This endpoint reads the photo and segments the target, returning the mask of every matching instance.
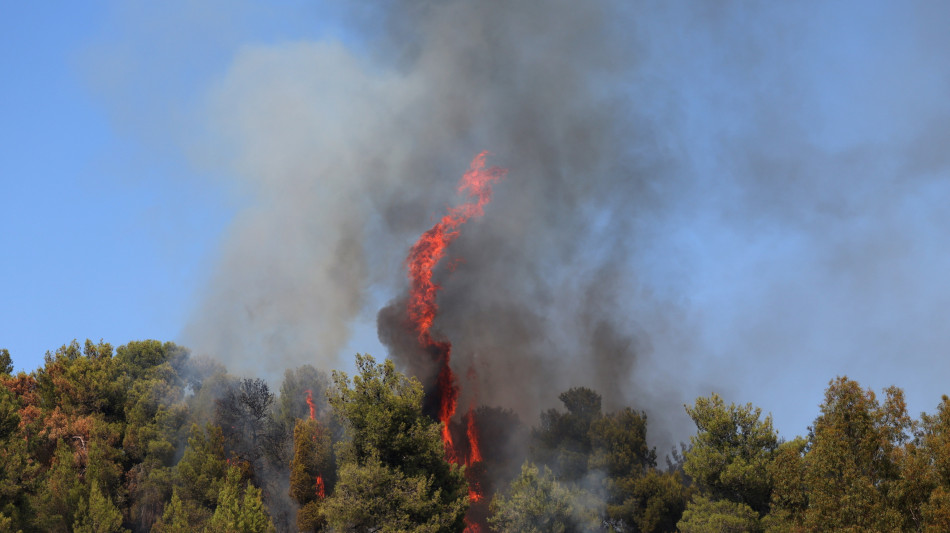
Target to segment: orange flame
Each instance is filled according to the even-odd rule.
[[[444,256],[447,246],[459,236],[458,228],[473,217],[481,216],[484,212],[484,207],[491,199],[491,184],[501,179],[508,171],[498,167],[485,168],[485,162],[488,152],[483,151],[474,158],[469,169],[463,176],[458,187],[458,192],[466,194],[472,200],[453,208],[435,225],[423,234],[411,249],[407,259],[410,281],[410,296],[408,304],[409,319],[418,332],[419,341],[424,347],[434,350],[439,360],[440,368],[437,379],[437,389],[440,396],[439,419],[443,424],[442,437],[449,459],[457,463],[458,457],[449,428],[449,422],[456,412],[459,390],[456,377],[450,366],[451,346],[450,342],[434,340],[430,330],[438,310],[436,295],[440,287],[433,280],[433,270]]]
[[[435,356],[439,365],[436,386],[439,404],[438,416],[442,426],[442,439],[447,458],[451,462],[469,465],[482,460],[474,416],[471,408],[466,416],[466,436],[469,446],[469,456],[465,458],[456,448],[450,428],[450,422],[456,413],[459,394],[458,380],[450,365],[451,355],[451,343],[444,340],[436,340],[430,332],[438,310],[436,295],[440,288],[433,280],[433,270],[445,255],[448,245],[459,236],[459,228],[471,218],[483,215],[485,206],[491,199],[491,185],[504,177],[507,171],[499,167],[484,168],[488,152],[483,151],[474,158],[469,169],[463,176],[458,187],[458,192],[469,197],[467,202],[449,209],[448,213],[430,229],[423,234],[410,250],[407,260],[410,283],[410,292],[407,310],[409,319],[417,331],[420,344]],[[480,487],[475,483],[470,483],[469,496],[471,502],[477,502],[483,499]],[[466,532],[477,533],[484,530],[478,523],[466,519]]]
[[[447,246],[459,236],[458,228],[471,218],[482,215],[484,206],[491,200],[491,183],[499,180],[506,174],[507,170],[497,167],[484,168],[485,162],[488,152],[483,151],[474,158],[469,169],[463,176],[458,187],[458,193],[466,193],[475,200],[452,208],[435,226],[422,235],[410,251],[408,262],[411,285],[408,309],[410,321],[417,327],[420,342],[426,346],[432,346],[435,342],[429,332],[438,309],[436,301],[436,294],[440,287],[432,281],[433,269],[443,257]],[[450,344],[446,343],[446,347],[450,349]]]
[[[325,490],[325,486],[324,481],[321,475],[316,475],[316,495],[320,500],[325,499],[326,495]]]
[[[474,411],[470,409],[466,415],[467,430],[466,431],[470,449],[469,459],[467,464],[471,465],[471,464],[482,461],[474,415]]]
[[[312,391],[308,389],[306,392],[307,393],[306,400],[309,408],[309,412],[310,420],[315,420],[315,407],[312,396]]]

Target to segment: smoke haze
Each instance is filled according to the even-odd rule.
[[[937,371],[920,377],[919,368],[947,369],[942,356],[950,339],[941,327],[950,293],[941,276],[950,264],[947,229],[950,43],[935,21],[947,20],[941,3],[894,11],[879,5],[714,3],[679,5],[662,2],[562,2],[394,2],[386,11],[335,6],[323,15],[337,21],[322,36],[255,43],[222,31],[228,63],[207,85],[188,133],[175,133],[197,166],[234,180],[243,200],[182,340],[197,351],[221,356],[231,368],[267,376],[307,362],[325,368],[346,365],[353,327],[378,315],[379,339],[404,367],[412,367],[413,335],[404,328],[405,258],[411,243],[455,202],[455,184],[474,155],[485,148],[508,173],[482,217],[466,226],[436,275],[443,287],[434,330],[454,343],[453,365],[460,376],[475,367],[478,382],[462,384],[484,404],[514,408],[529,424],[569,386],[587,385],[603,393],[607,410],[627,404],[649,412],[651,438],[666,445],[691,432],[681,405],[711,391],[770,410],[785,437],[804,432],[828,380],[842,372],[876,389],[894,383],[907,389],[912,410],[930,409],[946,391]]]

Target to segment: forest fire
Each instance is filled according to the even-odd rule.
[[[326,499],[326,493],[324,481],[322,475],[317,475],[315,485],[315,493],[318,499]]]
[[[325,483],[322,475],[317,474],[315,481],[315,494],[319,500],[326,499],[326,492]],[[307,389],[306,392],[306,400],[309,410],[309,419],[315,422],[315,414],[316,410],[312,395],[312,390]],[[316,441],[317,437],[315,434],[312,439]]]
[[[315,411],[316,411],[312,396],[312,391],[307,389],[306,394],[307,392],[306,401],[309,408],[309,416],[311,420],[315,420]]]
[[[451,421],[457,411],[460,388],[457,378],[450,365],[452,345],[449,341],[435,339],[430,331],[438,311],[436,297],[440,287],[433,280],[433,270],[445,255],[447,246],[459,236],[459,228],[471,218],[481,216],[484,212],[484,207],[491,199],[491,185],[504,177],[507,171],[499,167],[484,168],[488,152],[483,151],[474,158],[469,169],[463,176],[457,191],[470,197],[468,202],[450,209],[442,219],[422,235],[412,247],[407,260],[410,283],[410,294],[407,308],[409,320],[418,334],[418,339],[422,347],[431,354],[439,368],[435,390],[437,397],[439,421],[443,423],[442,438],[447,458],[454,463],[469,466],[482,460],[477,434],[477,427],[471,406],[465,416],[466,430],[464,434],[468,450],[467,456],[454,440],[451,430]],[[477,484],[470,480],[469,497],[472,502],[482,501],[483,497]],[[479,526],[470,522],[467,531],[480,531]]]

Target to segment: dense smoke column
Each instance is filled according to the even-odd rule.
[[[438,408],[438,418],[443,424],[443,439],[449,459],[455,462],[466,462],[459,454],[454,444],[450,429],[450,422],[456,412],[459,392],[458,380],[450,365],[451,355],[451,343],[446,340],[436,340],[430,331],[438,310],[436,298],[439,287],[433,280],[433,270],[444,256],[448,245],[459,236],[459,227],[473,217],[481,216],[485,205],[491,200],[491,184],[502,178],[506,171],[497,167],[484,168],[487,152],[482,152],[473,160],[470,168],[463,176],[458,188],[459,194],[467,194],[473,201],[454,207],[436,224],[422,235],[411,249],[407,260],[410,283],[410,291],[407,309],[408,318],[418,336],[420,345],[432,355],[438,371],[434,393]],[[477,444],[472,447],[477,452]]]
[[[486,152],[481,152],[472,162],[469,170],[463,176],[457,191],[470,197],[470,201],[452,208],[440,221],[422,235],[411,249],[407,261],[410,284],[406,310],[409,324],[416,333],[419,344],[431,357],[429,362],[437,368],[435,385],[427,388],[437,409],[437,416],[442,425],[442,438],[447,457],[452,462],[469,466],[482,461],[473,405],[464,418],[466,427],[463,434],[468,454],[452,435],[452,422],[458,406],[459,386],[457,377],[451,366],[452,344],[447,340],[438,340],[433,335],[431,329],[438,312],[437,295],[440,287],[433,280],[434,269],[445,256],[447,247],[459,236],[459,228],[471,218],[484,214],[484,207],[491,199],[491,184],[501,179],[507,171],[498,167],[485,168]],[[469,489],[470,500],[474,505],[483,500],[480,484],[470,478]],[[469,519],[467,531],[480,531],[482,526]]]
[[[664,166],[668,151],[630,92],[642,53],[620,2],[449,2],[399,2],[368,9],[371,21],[354,14],[356,32],[366,23],[373,38],[363,50],[342,42],[301,42],[243,48],[214,97],[221,129],[232,140],[238,174],[258,201],[241,216],[223,250],[220,275],[216,275],[186,339],[198,351],[223,355],[238,372],[256,364],[258,373],[307,362],[326,368],[341,368],[337,359],[356,313],[374,314],[382,300],[398,298],[378,315],[379,339],[401,368],[429,385],[437,382],[439,351],[420,348],[418,333],[406,327],[405,277],[399,268],[408,247],[452,199],[442,179],[460,174],[459,164],[487,145],[516,178],[491,202],[492,215],[470,225],[452,243],[452,254],[465,262],[436,266],[436,278],[457,265],[439,293],[439,314],[432,331],[452,341],[451,365],[462,385],[458,405],[470,405],[469,391],[477,389],[481,403],[513,409],[529,425],[542,409],[556,406],[558,392],[573,386],[590,386],[603,394],[607,408],[633,404],[652,413],[651,435],[658,435],[670,412],[690,423],[680,407],[693,392],[669,397],[662,393],[679,386],[691,366],[677,363],[664,339],[681,338],[662,291],[644,295],[651,281],[634,260],[658,233],[653,223],[676,179]],[[657,376],[650,358],[653,349],[675,376]],[[465,371],[477,369],[469,387]],[[436,418],[438,405],[427,406]]]

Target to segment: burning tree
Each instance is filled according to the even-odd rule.
[[[326,524],[320,510],[320,506],[325,498],[332,480],[330,475],[333,471],[330,436],[326,430],[313,418],[298,421],[294,429],[294,456],[290,466],[290,495],[301,506],[297,516],[297,526],[300,531],[318,531]]]
[[[419,345],[430,357],[436,369],[436,384],[429,387],[429,404],[436,406],[438,420],[442,423],[441,436],[445,454],[450,462],[476,468],[469,470],[469,501],[475,505],[473,516],[469,516],[467,531],[476,532],[482,530],[483,521],[480,517],[485,513],[484,494],[480,480],[470,474],[477,472],[484,474],[474,405],[469,405],[463,421],[464,432],[457,436],[453,435],[453,419],[458,408],[460,389],[457,377],[451,366],[452,343],[433,334],[432,329],[438,310],[436,297],[440,287],[433,279],[434,270],[446,254],[447,248],[459,235],[459,228],[472,218],[481,216],[492,195],[492,184],[503,178],[507,171],[499,167],[485,167],[485,160],[489,153],[483,151],[476,156],[458,184],[458,192],[467,196],[467,201],[450,209],[434,226],[424,233],[411,248],[407,261],[410,286],[406,310],[409,324],[416,334]]]
[[[356,531],[461,531],[468,506],[467,485],[461,468],[446,461],[439,424],[422,412],[423,390],[419,382],[396,371],[392,360],[378,365],[371,356],[357,355],[358,374],[352,381],[343,373],[333,372],[334,387],[329,402],[345,427],[345,440],[338,445],[338,478],[335,486],[322,505],[329,526],[335,530]]]

